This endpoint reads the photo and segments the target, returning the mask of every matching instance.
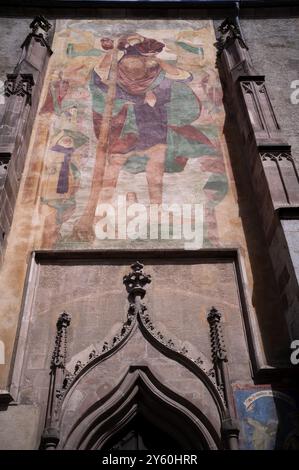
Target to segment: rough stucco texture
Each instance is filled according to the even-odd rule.
[[[292,145],[292,150],[298,166],[299,164],[299,131],[298,120],[299,104],[291,104],[291,93],[295,90],[291,88],[292,81],[299,80],[299,18],[278,18],[276,19],[267,19],[241,20],[242,29],[257,73],[265,75],[269,94],[280,126],[288,143]]]

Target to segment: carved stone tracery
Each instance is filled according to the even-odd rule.
[[[266,160],[277,161],[281,161],[286,160],[291,162],[295,162],[294,161],[293,157],[290,151],[273,151],[269,152],[260,152],[260,156],[262,161],[268,161]]]
[[[63,311],[59,316],[56,325],[56,329],[55,344],[50,365],[50,381],[47,405],[45,425],[41,441],[41,447],[45,449],[55,449],[59,441],[58,417],[62,399],[63,397],[63,387],[65,382],[66,372],[65,367],[67,355],[67,329],[69,326],[71,321],[71,317],[67,312]]]
[[[32,105],[31,104],[32,88],[34,84],[33,74],[19,74],[21,75],[15,74],[7,74],[7,79],[4,83],[4,92],[5,96],[9,97],[14,95],[24,97],[26,97],[26,104]]]
[[[67,328],[70,324],[71,320],[71,316],[67,312],[63,311],[59,317],[57,321],[56,328],[57,330],[54,349],[51,362],[51,368],[52,370],[57,367],[61,368],[65,368],[65,364],[67,351]]]
[[[220,361],[228,362],[227,355],[221,324],[220,322],[221,318],[221,313],[214,307],[212,307],[208,314],[207,319],[210,325],[211,344],[213,361],[215,365]]]
[[[207,378],[217,390],[220,398],[224,401],[223,388],[216,383],[215,372],[211,367],[211,363],[202,355],[195,357],[190,356],[188,349],[183,345],[177,344],[173,339],[168,337],[156,328],[149,314],[145,305],[141,303],[135,303],[137,297],[144,297],[146,292],[145,285],[151,282],[151,276],[142,272],[143,266],[139,261],[131,265],[132,270],[130,274],[125,276],[123,281],[127,288],[129,305],[127,318],[120,330],[120,332],[112,337],[110,341],[105,341],[100,352],[93,350],[89,355],[88,361],[83,364],[79,360],[75,365],[73,372],[68,371],[63,384],[62,391],[62,395],[65,395],[72,386],[80,373],[80,375],[94,363],[97,363],[113,352],[116,352],[120,346],[126,342],[134,328],[138,324],[149,333],[152,339],[171,352],[184,357],[192,370],[195,366],[205,374]]]
[[[139,326],[143,336],[149,340],[151,344],[167,356],[182,364],[195,374],[207,387],[218,405],[222,411],[223,431],[226,436],[229,448],[236,448],[236,441],[238,437],[238,430],[231,412],[228,397],[228,391],[230,387],[227,370],[220,365],[227,362],[227,355],[220,322],[221,314],[213,307],[210,311],[207,319],[210,325],[211,336],[212,364],[202,353],[195,358],[190,355],[186,346],[180,342],[170,338],[154,325],[145,305],[140,301],[145,295],[146,291],[145,286],[151,282],[151,277],[143,272],[143,265],[137,261],[131,266],[132,271],[123,278],[128,294],[129,307],[126,320],[118,333],[109,340],[104,342],[99,352],[96,347],[90,351],[87,362],[77,361],[72,372],[65,370],[67,338],[66,334],[70,321],[70,316],[64,312],[60,316],[57,323],[57,331],[54,350],[51,362],[50,375],[51,377],[46,424],[42,440],[44,448],[56,448],[59,439],[58,418],[64,398],[77,381],[92,367],[118,351],[129,338],[135,328]]]

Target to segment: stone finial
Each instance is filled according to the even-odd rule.
[[[123,282],[125,285],[128,293],[131,298],[135,299],[136,296],[143,298],[146,292],[145,286],[151,282],[151,276],[146,274],[142,272],[144,265],[137,261],[131,265],[132,271],[127,275],[123,276]]]
[[[227,354],[223,336],[220,320],[221,320],[221,313],[214,307],[212,307],[207,315],[207,319],[210,325],[210,331],[211,343],[212,355],[214,363],[218,361],[227,361]]]
[[[58,318],[56,325],[58,331],[59,331],[63,328],[65,328],[69,326],[71,321],[71,315],[64,311],[63,311]]]
[[[27,36],[21,47],[26,49],[33,38],[37,43],[38,43],[47,48],[49,54],[51,55],[52,51],[48,42],[48,32],[52,27],[51,23],[49,23],[47,19],[42,16],[38,16],[33,19],[30,25],[31,31]]]
[[[218,28],[218,31],[222,34],[218,38],[216,44],[215,44],[218,50],[218,55],[221,55],[222,51],[236,40],[238,40],[242,48],[249,50],[244,40],[239,26],[237,22],[234,18],[226,18],[221,24]]]
[[[54,350],[52,355],[51,368],[52,370],[58,367],[63,369],[66,359],[67,337],[66,329],[70,325],[71,319],[71,315],[64,311],[59,315],[56,325],[56,331],[57,329],[55,340],[55,345]]]
[[[215,322],[219,322],[221,318],[221,313],[213,306],[210,310],[207,316],[207,319],[210,324]]]
[[[52,27],[52,26],[48,21],[47,19],[40,15],[34,18],[30,25],[33,34],[41,34],[43,35],[49,31]]]
[[[226,18],[220,25],[218,28],[218,30],[221,34],[225,35],[229,35],[232,37],[241,37],[241,33],[239,28],[236,22],[233,18]]]

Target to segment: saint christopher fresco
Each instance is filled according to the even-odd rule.
[[[136,34],[123,37],[117,41],[109,38],[102,38],[101,45],[106,52],[92,72],[90,90],[92,95],[94,132],[98,140],[95,164],[90,195],[84,212],[74,228],[74,233],[77,239],[85,240],[94,238],[92,226],[98,202],[111,202],[121,168],[130,162],[136,165],[143,165],[147,180],[150,204],[162,204],[163,180],[164,171],[175,172],[184,170],[188,158],[215,154],[215,148],[209,138],[191,124],[200,116],[201,104],[189,85],[193,78],[191,73],[157,57],[166,45],[162,42]]]
[[[147,206],[165,204],[203,204],[204,246],[215,246],[218,242],[216,213],[215,208],[225,197],[228,187],[220,138],[223,112],[221,88],[214,65],[213,37],[208,24],[197,30],[149,31],[131,32],[114,38],[101,35],[101,25],[96,22],[70,22],[61,28],[55,56],[49,70],[47,91],[39,115],[39,128],[36,144],[45,157],[43,182],[40,187],[40,220],[43,227],[42,247],[102,246],[102,239],[97,239],[94,231],[99,220],[99,208],[103,202],[115,207],[119,196],[125,196],[127,207],[136,202]]]

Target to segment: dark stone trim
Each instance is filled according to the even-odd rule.
[[[30,24],[31,29],[21,47],[23,51],[19,60],[13,72],[8,74],[5,84],[5,93],[6,101],[1,121],[0,144],[0,162],[10,161],[8,165],[4,163],[6,174],[2,171],[0,194],[0,222],[1,232],[5,233],[5,237],[0,237],[0,264],[2,263],[6,245],[7,236],[12,223],[15,204],[29,145],[33,126],[49,58],[52,53],[50,46],[48,31],[52,27],[47,20],[39,15]]]
[[[240,82],[245,81],[265,81],[265,76],[263,75],[239,75],[238,77],[238,81]]]
[[[248,175],[251,180],[264,234],[268,243],[268,249],[277,283],[280,287],[279,292],[283,305],[282,309],[287,322],[290,338],[294,339],[298,338],[299,330],[299,306],[297,293],[299,289],[296,270],[287,241],[287,235],[277,215],[277,208],[297,206],[299,202],[299,175],[291,151],[291,147],[285,140],[278,122],[268,94],[264,76],[258,74],[254,68],[249,51],[243,48],[238,35],[234,35],[235,23],[224,21],[224,25],[232,25],[223,29],[221,25],[216,30],[221,34],[217,41],[218,47],[217,64],[224,91],[224,101],[227,112],[226,119],[235,124],[239,140],[243,142],[239,157],[246,160]],[[281,272],[289,272],[282,283]]]
[[[291,153],[291,146],[288,144],[283,145],[279,144],[276,145],[272,143],[268,144],[270,145],[258,145],[258,149],[260,153],[266,152],[269,153],[275,152],[284,153]]]

